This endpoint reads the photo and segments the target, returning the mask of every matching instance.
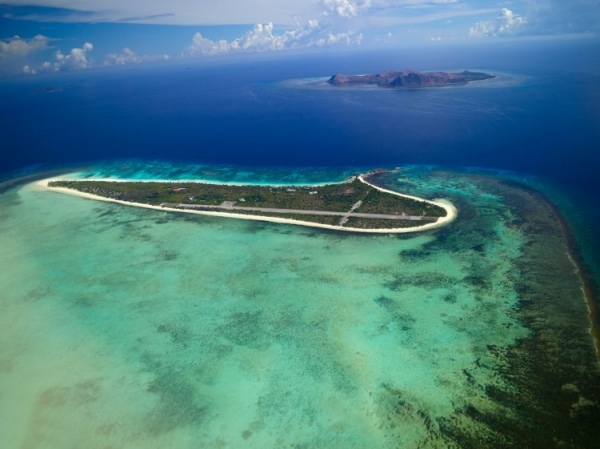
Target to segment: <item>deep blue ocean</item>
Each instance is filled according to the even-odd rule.
[[[600,87],[600,42],[588,40],[431,47],[366,52],[263,56],[251,59],[205,60],[165,65],[86,71],[4,80],[0,83],[1,148],[0,153],[0,176],[5,178],[67,164],[83,165],[102,160],[131,159],[263,167],[331,168],[393,166],[412,164],[437,165],[449,168],[478,168],[514,172],[534,185],[541,185],[570,220],[588,264],[600,274],[600,244],[594,220],[600,220]],[[460,87],[404,90],[334,88],[321,81],[336,73],[367,73],[410,68],[417,70],[479,70],[499,75],[494,81]]]

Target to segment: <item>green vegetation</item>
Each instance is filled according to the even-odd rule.
[[[343,227],[363,229],[387,229],[408,228],[420,226],[436,221],[434,220],[390,220],[382,219],[360,218],[350,217]]]
[[[387,213],[379,211],[385,210],[390,211],[400,211],[408,215],[435,217],[442,217],[446,215],[445,209],[436,205],[427,202],[414,200],[409,198],[394,195],[371,188],[370,192],[364,199],[359,211],[363,213]]]
[[[240,186],[183,182],[125,182],[88,180],[52,181],[48,186],[67,188],[108,198],[130,202],[154,205],[167,205],[171,207],[193,207],[200,211],[203,206],[223,206],[226,202],[231,207],[213,208],[205,208],[209,210],[286,218],[336,225],[340,223],[342,216],[296,214],[293,210],[346,213],[352,211],[358,213],[403,216],[423,216],[433,221],[446,215],[445,209],[430,203],[400,196],[378,190],[362,182],[356,177],[349,182],[319,186],[297,187],[281,187],[246,185]],[[398,228],[419,226],[426,222],[418,220],[357,217],[350,216],[343,226],[352,227],[351,223],[356,223],[356,227],[365,228]],[[282,209],[286,211],[269,211],[243,210],[247,208]]]

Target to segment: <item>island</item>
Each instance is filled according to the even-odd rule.
[[[196,182],[157,181],[81,180],[49,179],[42,183],[44,187],[61,192],[129,205],[163,210],[285,223],[355,232],[391,233],[412,232],[435,228],[449,223],[456,217],[456,210],[452,204],[444,200],[428,200],[388,190],[376,185],[377,178],[383,171],[376,171],[361,175],[355,175],[345,182],[315,186],[282,186],[213,184]]]
[[[474,81],[480,81],[495,78],[495,75],[479,72],[463,71],[459,73],[437,72],[419,72],[411,70],[403,71],[385,71],[377,74],[351,75],[337,74],[332,76],[328,81],[328,83],[335,86],[374,85],[381,87],[392,88],[408,88],[431,87],[465,84]]]

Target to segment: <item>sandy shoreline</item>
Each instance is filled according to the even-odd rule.
[[[447,213],[446,217],[441,217],[435,222],[409,228],[369,229],[343,227],[278,217],[257,216],[227,212],[200,211],[198,210],[180,209],[130,202],[108,198],[61,187],[48,187],[49,182],[57,180],[62,180],[64,178],[53,177],[40,180],[30,184],[40,189],[57,192],[94,200],[115,203],[133,207],[138,207],[155,210],[230,218],[258,221],[264,221],[282,224],[288,224],[339,231],[375,234],[406,233],[416,232],[439,228],[447,225],[455,219],[457,214],[457,209],[449,201],[441,199],[433,201],[423,199],[380,188],[367,182],[362,176],[359,176],[360,181],[365,183],[376,189],[400,196],[427,202],[436,205],[445,209]]]

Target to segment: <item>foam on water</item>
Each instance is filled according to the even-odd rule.
[[[106,179],[148,181],[163,180],[184,182],[189,181],[214,183],[262,185],[321,185],[326,183],[341,182],[346,180],[351,176],[361,172],[360,167],[346,168],[330,168],[308,167],[301,169],[295,169],[276,167],[269,167],[263,168],[251,167],[243,168],[238,166],[222,165],[208,165],[184,163],[176,163],[157,160],[151,161],[131,160],[117,161],[110,161],[97,163],[92,166],[72,174],[71,177],[79,179]]]
[[[458,411],[473,405],[484,411],[499,407],[484,394],[490,386],[503,387],[489,347],[506,348],[529,333],[513,316],[518,300],[515,262],[521,255],[526,239],[498,197],[459,177],[430,177],[408,170],[403,175],[405,186],[437,196],[443,191],[462,205],[460,220],[449,228],[408,237],[348,235],[276,224],[174,214],[85,200],[27,186],[0,196],[0,221],[2,324],[0,330],[0,441],[3,447],[121,447],[132,448],[193,447],[312,447],[333,448],[449,446],[442,426]]]

